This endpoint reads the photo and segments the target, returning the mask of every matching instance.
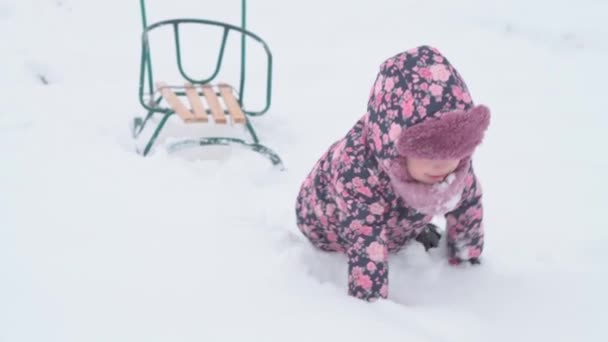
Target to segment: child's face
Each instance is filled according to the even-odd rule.
[[[407,169],[411,176],[417,181],[428,184],[433,184],[441,182],[458,167],[460,160],[437,160],[425,159],[407,158]]]

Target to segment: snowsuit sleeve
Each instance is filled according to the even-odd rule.
[[[481,188],[471,167],[466,179],[466,186],[459,204],[457,208],[446,214],[447,228],[447,244],[449,253],[450,263],[457,264],[463,261],[469,261],[478,260],[482,252],[484,243],[483,217],[482,194]]]
[[[383,200],[379,195],[375,177],[370,174],[369,170],[363,167],[353,167],[349,172],[343,173],[336,182],[337,198],[337,205],[344,214],[340,221],[339,231],[341,236],[347,243],[346,253],[348,258],[348,295],[368,301],[373,301],[380,298],[387,298],[388,290],[388,253],[385,228],[386,212]]]

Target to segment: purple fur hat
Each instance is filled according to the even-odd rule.
[[[395,143],[400,156],[428,159],[462,159],[472,155],[476,147],[483,141],[484,133],[490,124],[490,111],[486,106],[478,105],[467,111],[463,110],[457,110],[441,114],[434,118],[430,118],[420,123],[403,130]]]

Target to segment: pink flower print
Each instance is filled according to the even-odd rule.
[[[388,287],[387,285],[383,285],[380,290],[380,294],[382,297],[387,298],[388,296]]]
[[[384,90],[388,92],[392,90],[394,87],[395,81],[393,77],[389,77],[385,79],[384,86]]]
[[[370,207],[370,211],[375,215],[380,215],[384,212],[384,208],[381,204],[377,203],[373,203]]]
[[[328,204],[326,208],[326,211],[327,215],[332,216],[334,213],[336,208],[334,204]]]
[[[423,106],[419,106],[417,109],[418,113],[421,118],[424,118],[427,114],[426,107]]]
[[[379,127],[376,125],[374,125],[373,128],[373,137],[374,145],[377,151],[380,151],[382,148],[381,133]]]
[[[477,186],[475,192],[474,196],[481,196],[482,194],[482,190],[481,186]]]
[[[376,270],[376,266],[373,262],[369,262],[366,267],[369,272],[374,272]]]
[[[359,229],[358,230],[359,233],[365,236],[371,236],[372,234],[372,227],[368,225],[361,225]]]
[[[302,229],[305,234],[309,234],[312,230],[312,227],[308,225],[302,225]]]
[[[385,103],[385,107],[386,105],[386,104],[390,104],[392,103],[391,101],[393,94],[391,93],[385,93],[384,96],[383,100]],[[382,107],[383,106],[379,107],[382,108]]]
[[[412,74],[411,83],[416,84],[420,83],[420,79],[419,75],[415,74]]]
[[[337,181],[335,187],[337,194],[342,194],[344,190],[344,186],[342,182],[341,181]]]
[[[450,73],[446,66],[442,64],[435,64],[437,65],[432,65],[430,68],[432,75],[433,80],[445,82],[449,80],[450,76]]]
[[[325,216],[319,216],[319,220],[323,226],[327,226],[328,224],[328,218]]]
[[[354,220],[350,222],[349,228],[352,230],[356,231],[360,231],[362,227],[362,225],[360,221],[358,220]]]
[[[424,83],[424,82],[420,84],[420,88],[421,90],[426,92],[428,89],[428,83]]]
[[[315,204],[314,209],[314,213],[319,217],[323,216],[323,212],[322,208],[320,204]]]
[[[438,63],[443,63],[444,59],[441,55],[438,54],[433,56],[433,60]]]
[[[384,246],[383,246],[379,243],[375,241],[374,241],[367,247],[366,252],[368,255],[369,259],[375,262],[382,262],[385,260],[386,254],[386,250]]]
[[[342,211],[346,211],[347,207],[347,203],[341,198],[343,197],[338,197],[336,200],[337,207]]]
[[[473,176],[470,174],[469,173],[465,179],[466,188],[467,187],[471,187],[473,184]]]
[[[367,225],[363,225],[360,220],[353,220],[349,226],[350,229],[358,233],[359,234],[366,236],[371,236],[372,234],[372,227]]]
[[[392,240],[387,243],[387,247],[389,251],[395,251],[399,249],[399,246]]]
[[[310,200],[310,205],[313,209],[314,211],[314,208],[317,204],[317,199],[314,197],[313,196]]]
[[[429,88],[430,93],[434,96],[441,96],[443,92],[443,87],[439,85],[434,83]]]
[[[379,239],[382,241],[387,241],[387,230],[385,229],[381,229],[379,236]],[[387,257],[387,252],[385,249],[385,253],[384,255],[386,259]]]
[[[369,187],[365,185],[362,179],[356,176],[353,180],[353,185],[357,191],[363,194],[368,197],[372,197],[372,191]]]
[[[471,99],[469,92],[465,91],[462,96],[462,101],[466,103],[471,103],[472,100]]]
[[[352,275],[353,279],[358,279],[359,277],[363,275],[363,269],[361,267],[357,266],[354,266],[351,272],[351,277]]]
[[[356,284],[361,287],[365,290],[370,290],[372,286],[372,282],[369,276],[367,275],[360,275],[360,276],[356,278]]]
[[[335,216],[328,216],[327,219],[328,217],[328,222],[331,224],[336,225],[339,220],[339,218]]]
[[[469,258],[479,258],[480,254],[481,256],[481,252],[480,248],[470,248],[469,251]]]
[[[340,155],[344,149],[345,145],[345,142],[343,141],[339,143],[338,143],[333,150],[332,155],[333,156],[332,160],[338,159]]]
[[[367,181],[370,186],[374,186],[378,184],[377,178],[374,176],[372,175],[368,177]]]
[[[448,231],[448,237],[453,240],[456,240],[461,232],[459,231],[461,230],[459,225],[456,225],[452,227]]]
[[[333,242],[329,244],[329,246],[330,250],[342,252],[344,251],[344,249],[339,243]]]
[[[387,110],[387,119],[390,120],[395,120],[398,116],[398,111],[394,109],[390,109],[392,110]]]
[[[404,70],[404,60],[400,59],[396,62],[396,64],[398,69],[402,70],[403,68]]]
[[[449,264],[453,266],[457,266],[461,264],[462,262],[461,260],[455,257],[450,257],[448,260]]]
[[[350,248],[356,251],[360,251],[363,247],[362,246],[364,241],[364,237],[359,236],[355,242],[350,246]]]
[[[448,233],[448,237],[453,240],[456,239],[459,233],[460,226],[457,220],[453,215],[449,215],[447,219]]]
[[[452,93],[457,100],[462,101],[463,96],[463,92],[461,87],[457,86],[452,86]]]
[[[376,109],[381,105],[382,101],[382,94],[380,93],[376,93],[375,97],[374,106]]]
[[[470,207],[465,213],[473,219],[481,219],[483,216],[482,208],[481,207],[473,206],[474,207]]]
[[[331,242],[336,242],[338,237],[336,236],[338,235],[333,232],[329,232],[328,234],[327,232],[327,239]]]
[[[360,193],[361,193],[369,197],[373,196],[372,195],[371,189],[369,187],[362,185],[360,186],[356,186],[356,190]]]
[[[399,125],[395,123],[392,123],[389,130],[389,140],[392,141],[396,141],[400,134],[402,130],[402,127]]]
[[[419,70],[418,73],[421,77],[427,80],[429,80],[432,78],[432,74],[430,70],[427,68],[423,68]]]
[[[380,76],[377,80],[374,86],[374,94],[377,95],[381,92],[382,88],[382,84],[384,79],[383,76]]]
[[[412,116],[413,115],[414,107],[414,99],[410,97],[408,99],[406,95],[406,99],[402,104],[402,114],[406,117],[408,118]]]
[[[342,155],[341,162],[347,164],[351,161],[351,159],[348,154],[347,155],[346,153]]]
[[[427,96],[422,99],[422,103],[424,106],[428,106],[430,103],[430,98],[431,97]]]
[[[373,215],[368,215],[366,218],[366,222],[370,223],[371,224],[375,222],[376,220],[375,216]]]

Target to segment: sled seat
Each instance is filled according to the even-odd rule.
[[[172,110],[186,123],[204,123],[209,122],[209,116],[211,116],[216,124],[227,124],[229,117],[234,124],[246,124],[246,117],[234,94],[233,87],[228,84],[223,83],[216,86],[208,84],[196,86],[190,83],[185,83],[183,87],[169,86],[164,82],[156,82],[156,89]],[[180,97],[186,96],[187,101],[182,101]],[[181,89],[182,91],[175,92],[174,89]]]

